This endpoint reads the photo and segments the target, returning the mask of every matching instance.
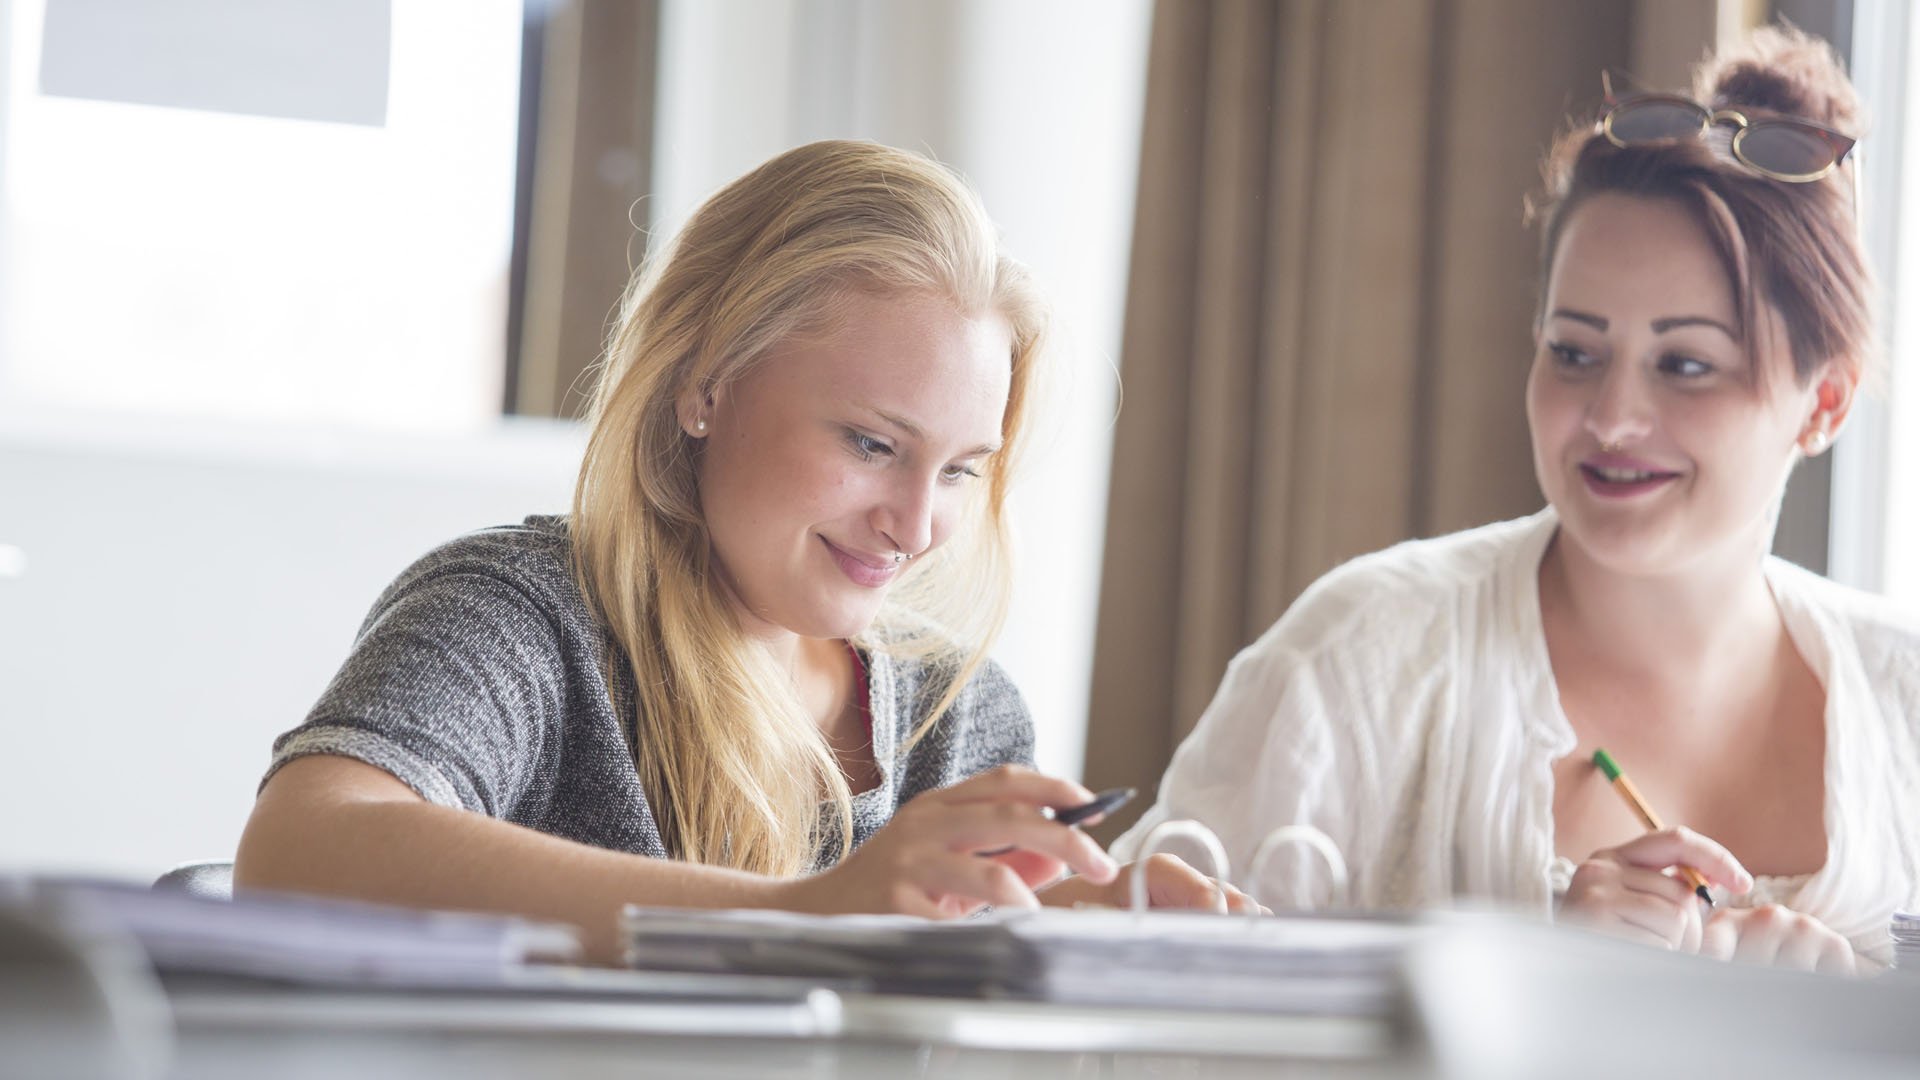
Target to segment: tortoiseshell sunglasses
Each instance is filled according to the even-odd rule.
[[[1602,73],[1606,107],[1598,123],[1598,131],[1618,147],[1689,138],[1706,138],[1716,125],[1725,124],[1735,128],[1727,148],[1735,159],[1754,172],[1778,181],[1800,184],[1820,180],[1838,166],[1855,146],[1855,138],[1803,119],[1771,116],[1752,119],[1737,110],[1712,110],[1689,98],[1663,94],[1640,94],[1616,98],[1611,75]]]

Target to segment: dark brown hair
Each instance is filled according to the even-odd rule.
[[[1784,318],[1796,382],[1803,387],[1826,360],[1838,360],[1864,379],[1874,372],[1878,357],[1873,280],[1857,225],[1851,159],[1817,182],[1788,184],[1754,173],[1725,152],[1724,127],[1716,128],[1716,140],[1694,139],[1617,148],[1588,120],[1558,138],[1543,161],[1544,193],[1529,207],[1529,217],[1541,224],[1540,317],[1544,316],[1548,280],[1561,235],[1574,212],[1591,196],[1605,192],[1675,201],[1695,215],[1713,242],[1733,284],[1741,329],[1761,371],[1752,329],[1760,300],[1772,304]],[[1826,43],[1784,24],[1758,30],[1744,46],[1703,60],[1696,70],[1694,96],[1711,110],[1736,109],[1753,118],[1767,113],[1800,118],[1858,137],[1861,133],[1859,101],[1837,57]]]

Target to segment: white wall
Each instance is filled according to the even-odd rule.
[[[583,440],[570,426],[523,421],[465,435],[405,436],[346,431],[206,427],[181,423],[10,417],[0,423],[0,543],[24,552],[24,574],[0,578],[0,868],[148,876],[182,860],[231,856],[275,736],[298,723],[338,666],[375,595],[407,564],[435,544],[472,529],[566,508]]]
[[[1118,353],[1137,171],[1150,5],[1142,0],[669,0],[663,5],[661,114],[656,132],[656,191],[650,214],[655,231],[669,235],[708,192],[784,149],[823,137],[862,137],[930,153],[967,174],[1002,227],[1010,251],[1032,267],[1057,306],[1063,396],[1014,504],[1018,534],[1015,609],[997,652],[1036,712],[1039,764],[1049,770],[1077,776],[1082,766],[1116,383],[1112,364]]]
[[[231,855],[274,735],[298,723],[340,661],[374,596],[427,547],[471,529],[565,508],[582,440],[570,428],[498,421],[521,13],[518,0],[376,0],[356,5],[358,26],[392,8],[386,123],[339,125],[41,94],[42,0],[0,2],[0,868],[148,876],[179,860]],[[228,24],[239,40],[195,44],[240,49],[275,27],[295,34],[327,4],[313,0]],[[314,200],[315,154],[346,170]],[[95,0],[80,11],[100,21],[136,0]],[[189,5],[217,21],[226,1]],[[122,151],[96,160],[98,144]]]

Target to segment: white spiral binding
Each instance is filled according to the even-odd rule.
[[[1131,878],[1131,910],[1137,914],[1148,910],[1148,891],[1146,877],[1146,865],[1148,858],[1159,850],[1159,843],[1162,838],[1178,835],[1194,840],[1204,847],[1212,861],[1211,874],[1218,880],[1225,882],[1229,876],[1229,861],[1217,836],[1209,829],[1197,821],[1186,819],[1177,819],[1163,822],[1153,827],[1143,839],[1140,855],[1133,867]]]
[[[1348,903],[1350,880],[1347,866],[1339,848],[1325,832],[1309,824],[1289,824],[1270,831],[1256,849],[1249,866],[1247,879],[1250,891],[1257,893],[1267,861],[1274,851],[1288,844],[1304,844],[1321,855],[1327,865],[1333,887],[1329,901],[1333,907],[1344,907]]]
[[[1257,893],[1265,866],[1274,851],[1288,844],[1304,844],[1320,855],[1326,863],[1333,887],[1331,899],[1332,906],[1345,906],[1349,896],[1350,879],[1346,863],[1338,847],[1325,832],[1309,824],[1297,823],[1278,827],[1268,833],[1256,848],[1249,866],[1248,883],[1250,891]],[[1197,820],[1175,819],[1155,825],[1143,838],[1138,857],[1132,868],[1130,884],[1131,910],[1136,914],[1148,911],[1147,860],[1160,850],[1163,840],[1176,836],[1191,839],[1204,848],[1212,864],[1209,871],[1216,880],[1227,882],[1230,877],[1229,859],[1217,835]],[[1257,903],[1260,897],[1251,895]]]

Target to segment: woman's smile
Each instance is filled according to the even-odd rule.
[[[1598,497],[1609,499],[1629,499],[1661,490],[1681,476],[1679,472],[1663,469],[1640,459],[1623,454],[1602,452],[1590,455],[1578,465],[1588,490]]]
[[[868,588],[880,588],[886,586],[896,577],[901,565],[890,555],[881,555],[866,553],[855,554],[836,545],[822,535],[820,539],[828,550],[843,573],[856,584]]]

